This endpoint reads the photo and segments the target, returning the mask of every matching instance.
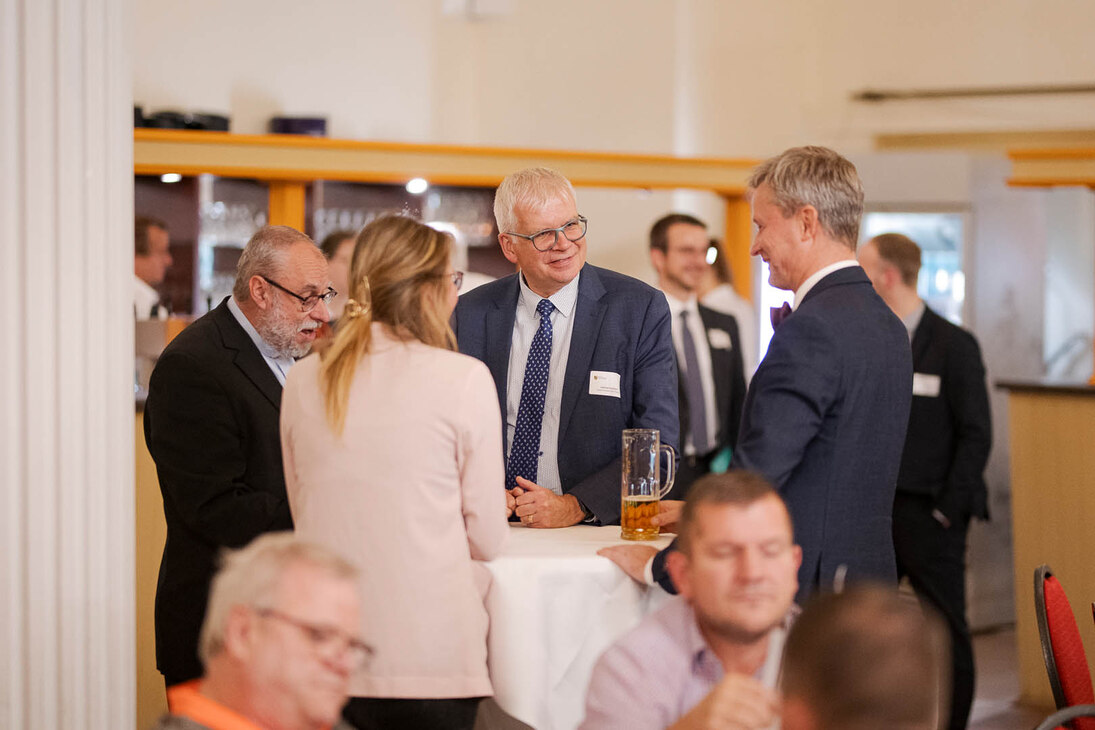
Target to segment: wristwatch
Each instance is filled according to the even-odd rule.
[[[594,524],[597,520],[595,514],[584,504],[580,498],[575,497],[579,507],[583,513],[583,517],[581,521],[582,524]]]

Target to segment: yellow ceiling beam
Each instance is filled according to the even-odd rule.
[[[878,134],[873,137],[875,150],[883,151],[911,151],[956,150],[980,152],[1005,152],[1012,149],[1095,148],[1095,129],[1075,129],[1071,130],[1021,130],[999,131],[891,133]]]
[[[1008,180],[1008,185],[1034,187],[1073,186],[1095,186],[1095,146],[1087,148],[1067,149],[1022,149],[1012,150],[1008,153],[1012,163],[1012,173]]]
[[[200,131],[135,129],[134,136],[135,173],[152,175],[174,172],[189,175],[208,173],[223,176],[285,181],[336,180],[381,183],[404,183],[412,177],[424,177],[434,184],[494,186],[509,172],[529,166],[551,166],[580,186],[646,188],[689,188],[710,190],[730,197],[744,193],[746,181],[757,159],[692,158],[655,155],[340,140],[289,135],[245,135]]]

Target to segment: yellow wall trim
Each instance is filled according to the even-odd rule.
[[[400,184],[415,176],[426,177],[431,183],[494,186],[508,173],[526,166],[544,165],[556,168],[578,186],[648,188],[700,188],[726,195],[741,195],[756,159],[692,158],[642,154],[485,147],[344,140],[288,135],[239,135],[227,133],[178,130],[135,129],[134,134],[135,173],[152,175],[173,172],[189,175],[204,173],[265,180],[306,181],[319,179]]]

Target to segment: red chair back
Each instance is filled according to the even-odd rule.
[[[1035,572],[1035,602],[1043,655],[1054,696],[1058,709],[1080,704],[1095,704],[1091,675],[1079,630],[1063,587],[1047,566],[1043,564]],[[1077,718],[1071,722],[1077,730],[1095,730],[1095,720],[1088,718]]]

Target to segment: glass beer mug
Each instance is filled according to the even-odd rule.
[[[660,500],[672,489],[675,473],[675,451],[669,444],[660,444],[660,432],[656,429],[625,429],[622,436],[621,513],[621,537],[626,540],[652,540],[659,536],[659,527],[651,523],[651,518],[658,514]],[[665,472],[665,484],[660,486],[660,455],[666,453]]]

